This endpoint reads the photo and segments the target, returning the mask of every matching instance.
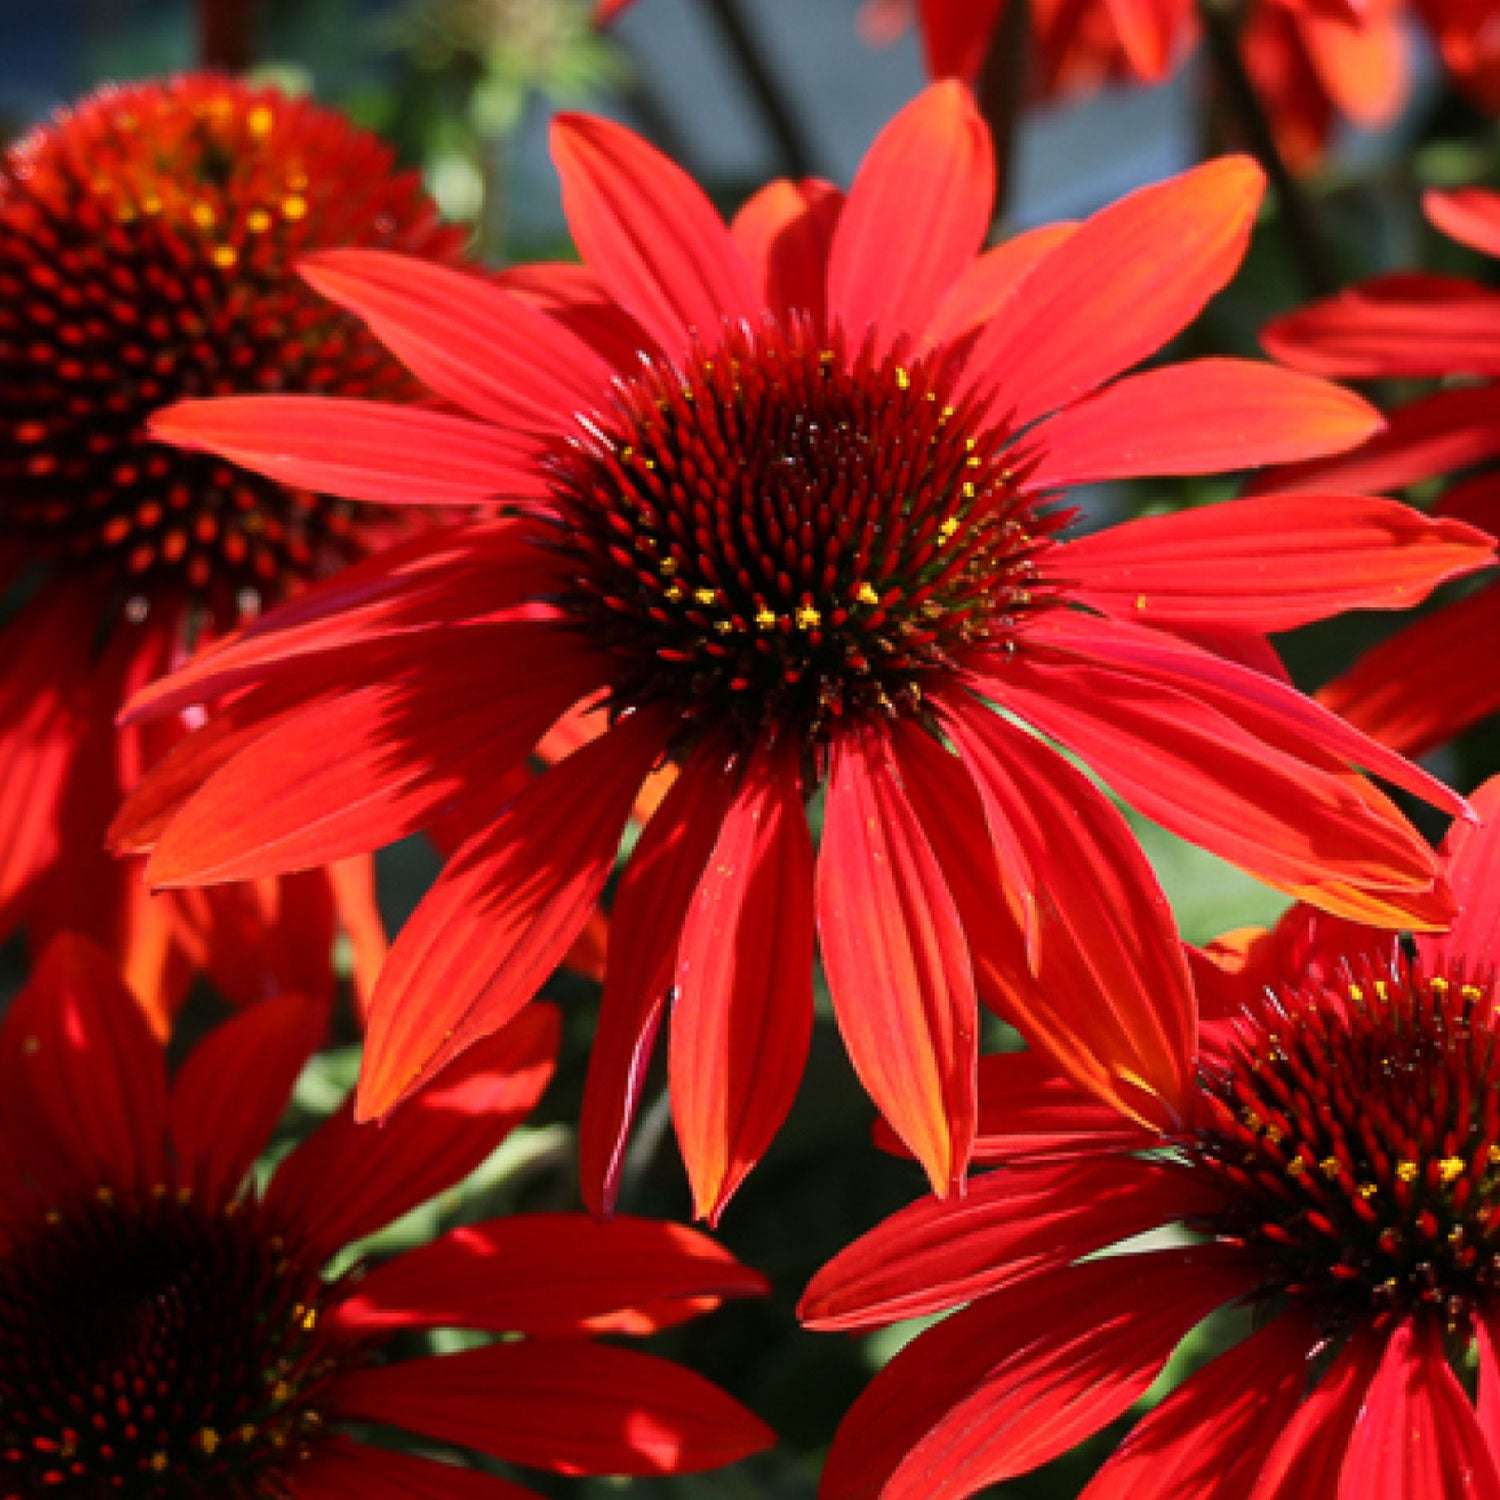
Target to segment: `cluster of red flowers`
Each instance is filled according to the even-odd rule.
[[[522,1497],[489,1461],[572,1474],[672,1474],[736,1462],[774,1439],[738,1401],[675,1363],[599,1340],[658,1332],[767,1287],[701,1229],[616,1215],[626,1148],[664,1022],[669,1103],[696,1216],[714,1225],[791,1113],[814,1029],[816,967],[885,1149],[916,1159],[931,1191],[829,1262],[802,1298],[808,1327],[846,1331],[952,1310],[878,1373],[835,1437],[821,1481],[826,1500],[956,1500],[1060,1455],[1128,1410],[1194,1324],[1228,1307],[1244,1335],[1149,1412],[1089,1484],[1089,1497],[1500,1497],[1500,779],[1466,797],[1409,760],[1500,708],[1500,673],[1470,650],[1493,633],[1500,591],[1471,587],[1305,697],[1268,637],[1351,610],[1403,610],[1493,564],[1500,530],[1500,294],[1457,276],[1390,274],[1276,320],[1257,358],[1154,359],[1237,273],[1262,203],[1262,169],[1234,154],[990,247],[995,153],[973,94],[1002,6],[921,5],[933,83],[880,131],[852,182],[774,180],[726,222],[681,168],[623,125],[567,114],[551,137],[577,262],[482,269],[381,145],[325,109],[209,74],[103,92],[10,149],[0,179],[0,927],[24,932],[36,964],[0,1026],[0,1497]],[[569,955],[584,965],[616,875],[578,1138],[582,1212],[485,1218],[383,1259],[375,1233],[470,1174],[537,1103],[553,1071],[560,1021],[538,992]],[[1395,7],[1333,0],[1262,0],[1241,39],[1286,137],[1394,100]],[[1034,4],[1046,91],[1097,76],[1159,77],[1190,47],[1194,18],[1182,4]],[[1102,784],[1140,813],[1294,898],[1276,927],[1187,947],[1136,835]],[[356,1093],[267,1173],[254,1170],[333,1014],[338,935],[352,943],[362,1061]],[[1260,472],[1243,497],[1087,530],[1069,492],[1100,481]],[[373,901],[371,852],[425,830],[445,866],[389,946]],[[1433,0],[1419,7],[1465,87],[1493,96],[1495,39]],[[1466,247],[1500,255],[1500,195],[1470,189],[1428,198],[1431,221]],[[179,1008],[200,972],[237,1008],[167,1072]],[[1473,377],[1381,412],[1335,379]],[[1437,851],[1372,776],[1455,821]],[[1391,496],[1460,472],[1427,510]],[[1026,1049],[980,1055],[995,1017]],[[461,1352],[422,1352],[433,1329],[467,1330]]]

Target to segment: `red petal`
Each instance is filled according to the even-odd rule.
[[[584,1202],[596,1215],[614,1211],[626,1138],[640,1096],[671,978],[682,928],[702,871],[738,790],[739,766],[727,746],[710,738],[689,759],[646,827],[621,879],[612,914],[613,933],[598,1024],[591,1051],[580,1125],[580,1177]]]
[[[992,33],[1002,12],[1004,0],[963,0],[962,4],[949,0],[920,0],[919,16],[928,74],[931,78],[957,77],[972,82],[977,78],[985,57]]]
[[[1458,909],[1447,933],[1421,935],[1417,940],[1420,953],[1437,972],[1463,962],[1471,973],[1500,953],[1500,777],[1491,777],[1470,795],[1470,803],[1479,820],[1476,824],[1457,819],[1451,824],[1440,849],[1442,867]]]
[[[834,1438],[819,1493],[824,1500],[960,1500],[985,1486],[1035,1467],[1105,1426],[1143,1394],[1179,1339],[1210,1310],[1253,1286],[1253,1271],[1211,1247],[1102,1258],[1024,1280],[984,1298],[915,1338],[879,1373],[849,1412]]]
[[[1151,353],[1180,331],[1230,278],[1241,261],[1264,187],[1263,173],[1247,157],[1221,158],[1160,184],[1139,189],[1092,216],[1032,271],[1014,314],[992,324],[978,342],[969,365],[972,383],[989,395],[994,413],[1016,428],[1083,395]]]
[[[1226,359],[1201,359],[1161,367],[1123,379],[1047,420],[1034,435],[1042,456],[1027,478],[1028,486],[1049,489],[1135,476],[1210,473],[1309,458],[1350,448],[1383,428],[1382,418],[1364,399],[1326,382],[1262,362]]]
[[[1156,624],[1221,624],[1264,632],[1287,630],[1351,608],[1410,608],[1443,582],[1492,562],[1495,539],[1458,521],[1428,517],[1404,504],[1372,498],[1312,495],[1267,495],[1129,521],[1070,541],[1058,554],[1058,570],[1070,580],[1070,596],[1094,608]]]
[[[1500,295],[1461,278],[1411,273],[1376,278],[1275,320],[1262,333],[1263,346],[1277,359],[1319,374],[1348,377],[1407,377],[1500,374]]]
[[[1136,77],[1145,82],[1158,82],[1166,76],[1178,54],[1182,31],[1172,8],[1153,3],[1149,0],[1106,0],[1106,9],[1127,64]]]
[[[899,764],[888,736],[878,729],[852,730],[834,741],[816,880],[817,922],[823,962],[839,1028],[859,1078],[886,1119],[926,1170],[935,1192],[946,1195],[962,1179],[973,1132],[977,1007],[968,949],[952,894],[902,785]]]
[[[1458,242],[1490,256],[1500,257],[1500,194],[1483,188],[1468,188],[1451,191],[1428,190],[1423,196],[1422,205],[1426,216],[1433,225]]]
[[[552,318],[484,276],[429,260],[374,250],[342,249],[322,251],[299,262],[299,271],[315,290],[363,320],[378,339],[433,391],[462,408],[505,427],[514,425],[551,430],[569,426],[577,412],[593,410],[608,398],[613,370],[595,351]]]
[[[1184,1173],[1169,1167],[1112,1156],[1095,1161],[1009,1168],[970,1179],[963,1199],[924,1198],[891,1216],[830,1260],[811,1281],[796,1311],[801,1323],[818,1331],[848,1331],[936,1313],[989,1294],[1017,1280],[1083,1257],[1131,1236],[1220,1204],[1221,1199],[1204,1195]]]
[[[298,1075],[327,1032],[328,1008],[296,993],[257,1002],[220,1025],[195,1046],[175,1080],[171,1094],[171,1133],[180,1171],[201,1199],[212,1205],[230,1200],[267,1144],[286,1107]]]
[[[534,1492],[476,1470],[353,1442],[337,1434],[321,1434],[309,1458],[294,1465],[282,1481],[293,1500],[541,1500]]]
[[[596,906],[611,871],[634,795],[666,740],[661,719],[648,712],[632,715],[533,782],[492,825],[480,828],[455,854],[394,942],[372,1000],[359,1097],[360,1118],[381,1117],[474,1042],[505,1024],[532,997],[559,963]]]
[[[1083,1088],[1129,1117],[1153,1125],[1170,1124],[1184,1115],[1195,1043],[1195,1004],[1170,908],[1130,830],[1102,795],[1050,748],[960,691],[939,697],[937,708],[980,791],[988,823],[1019,842],[1035,875],[1039,934],[1035,962],[1029,969],[1018,952],[994,951],[1009,1010],[1030,1044],[1044,1051]]]
[[[830,246],[845,197],[832,183],[810,177],[796,182],[784,178],[772,182],[748,199],[729,226],[753,272],[758,276],[768,307],[779,316],[798,311],[808,314],[820,330],[826,322],[826,285]]]
[[[658,353],[649,333],[614,299],[594,272],[575,262],[540,262],[511,267],[494,275],[496,283],[514,292],[558,321],[616,369],[631,368],[641,355]]]
[[[686,354],[696,336],[710,344],[717,340],[724,319],[758,321],[765,307],[738,247],[706,196],[678,166],[630,130],[597,117],[565,113],[554,120],[551,149],[563,182],[563,205],[574,240],[586,264],[671,356]]]
[[[580,1340],[553,1342],[525,1340],[353,1372],[340,1378],[333,1390],[339,1416],[393,1424],[443,1442],[452,1442],[522,1465],[571,1474],[657,1474],[690,1472],[724,1466],[769,1446],[775,1437],[743,1407],[701,1377],[655,1357]]]
[[[502,498],[544,499],[550,494],[530,441],[464,417],[374,401],[311,396],[244,396],[178,402],[154,413],[147,426],[152,437],[179,447],[216,454],[282,483],[355,500],[418,506],[491,504]]]
[[[673,1117],[698,1216],[716,1222],[733,1192],[766,1150],[790,1108],[804,1069],[813,1020],[813,851],[803,807],[796,742],[752,753],[734,804],[728,809],[680,931],[669,1039],[669,1089]]]
[[[1063,222],[1038,227],[1017,235],[987,251],[968,264],[944,294],[921,342],[925,348],[953,342],[976,332],[999,315],[1023,290],[1028,276],[1054,249],[1076,232],[1077,223]]]
[[[881,131],[864,158],[834,232],[828,272],[829,320],[842,327],[852,349],[859,348],[870,330],[876,330],[876,354],[888,351],[898,336],[916,337],[927,327],[945,294],[977,254],[990,221],[994,195],[994,157],[989,132],[967,88],[949,80],[928,87]]]
[[[480,1043],[388,1122],[357,1124],[349,1100],[279,1165],[265,1194],[265,1211],[294,1229],[323,1257],[373,1232],[461,1181],[531,1112],[552,1077],[560,1032],[559,1016],[551,1005],[538,1004]]]
[[[1318,693],[1319,702],[1363,732],[1407,756],[1422,755],[1500,708],[1500,673],[1476,669],[1474,643],[1500,639],[1500,589],[1491,586],[1414,621],[1364,654],[1348,672],[1328,684]]]
[[[1421,1495],[1463,1497],[1467,1500],[1498,1500],[1500,1479],[1469,1400],[1448,1363],[1438,1325],[1423,1319],[1420,1324],[1404,1319],[1388,1337],[1385,1352],[1351,1432],[1338,1487],[1339,1500],[1410,1500]]]
[[[1245,1500],[1270,1447],[1298,1406],[1306,1378],[1306,1364],[1319,1340],[1319,1335],[1295,1314],[1282,1314],[1261,1330],[1211,1361],[1138,1424],[1082,1493],[1080,1500]]]
[[[622,1217],[600,1223],[578,1214],[527,1214],[457,1228],[368,1272],[330,1315],[340,1328],[362,1333],[438,1327],[469,1328],[564,1338],[595,1333],[643,1334],[715,1307],[726,1298],[762,1295],[768,1290],[765,1280],[705,1235],[681,1225]]]
[[[166,1182],[168,1111],[164,1058],[141,1010],[102,949],[81,936],[65,935],[53,939],[42,953],[28,982],[6,1013],[0,1032],[0,1104],[31,1154],[37,1177],[54,1150],[75,1182],[41,1184],[49,1199],[99,1186],[144,1191]]]

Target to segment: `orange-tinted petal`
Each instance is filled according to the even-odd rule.
[[[1480,187],[1446,191],[1430,190],[1423,195],[1422,204],[1426,216],[1433,225],[1458,242],[1490,256],[1500,257],[1500,194]]]
[[[768,306],[779,315],[800,311],[810,315],[815,326],[822,328],[826,317],[826,289],[830,245],[845,197],[835,186],[821,179],[808,178],[797,181],[782,178],[771,182],[747,200],[731,223],[731,232],[760,283]]]

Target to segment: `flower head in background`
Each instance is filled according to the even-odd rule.
[[[693,182],[642,139],[602,119],[563,117],[554,134],[566,210],[585,265],[524,267],[501,286],[409,257],[346,251],[311,257],[307,278],[368,326],[463,417],[368,402],[259,397],[179,406],[156,418],[156,434],[312,488],[415,506],[509,496],[515,514],[422,537],[319,587],[136,700],[142,717],[244,691],[143,786],[117,824],[125,848],[155,847],[149,876],[168,886],[241,879],[312,865],[401,837],[461,798],[470,832],[395,944],[374,997],[360,1109],[383,1115],[527,1002],[600,894],[641,779],[664,760],[678,771],[622,876],[582,1130],[586,1192],[604,1206],[670,992],[670,1098],[699,1213],[714,1215],[769,1143],[796,1094],[811,1029],[814,923],[844,1043],[867,1091],[943,1192],[962,1178],[973,1131],[978,1000],[996,1005],[1088,1087],[1155,1122],[1177,1117],[1193,1047],[1185,973],[1134,969],[1142,929],[1170,929],[1140,850],[1112,805],[1017,717],[1075,751],[1144,812],[1289,890],[1371,921],[1428,924],[1448,915],[1429,849],[1352,765],[1358,762],[1452,809],[1458,798],[1292,691],[1259,636],[1355,605],[1400,606],[1490,556],[1489,539],[1389,502],[1334,497],[1228,504],[1063,541],[1065,487],[1130,475],[1213,472],[1342,449],[1379,425],[1363,401],[1323,382],[1261,363],[1211,358],[1116,378],[1178,332],[1237,267],[1263,189],[1256,167],[1231,157],[1133,194],[1081,224],[1047,226],[980,255],[992,204],[991,147],[966,89],[950,81],[920,95],[875,141],[847,197],[826,182],[773,182],[726,227]],[[608,730],[514,797],[501,780],[560,714],[584,702]],[[1053,1004],[1074,964],[1128,974],[1112,1006],[1088,1013]],[[824,802],[816,859],[806,813]]]
[[[194,75],[100,91],[11,147],[0,167],[0,584],[25,602],[0,625],[0,931],[24,922],[38,940],[57,928],[86,928],[121,955],[133,986],[161,1024],[194,968],[208,967],[234,997],[328,982],[335,896],[368,964],[378,961],[380,935],[363,870],[341,870],[332,887],[321,876],[207,900],[148,900],[137,870],[106,855],[102,835],[122,793],[178,733],[176,726],[116,732],[112,721],[128,694],[187,657],[196,639],[224,631],[391,535],[390,517],[177,450],[148,437],[144,423],[157,406],[187,396],[291,390],[402,399],[418,387],[363,327],[311,293],[291,267],[314,248],[355,243],[451,257],[462,237],[440,226],[413,174],[394,174],[389,149],[330,110],[218,75]]]
[[[1394,490],[1460,472],[1466,476],[1442,493],[1433,509],[1500,536],[1500,294],[1475,280],[1415,272],[1380,276],[1276,320],[1265,330],[1265,343],[1278,357],[1309,370],[1358,378],[1454,378],[1458,382],[1395,409],[1385,432],[1339,459],[1290,468],[1270,482],[1280,491],[1350,485],[1369,491]],[[1420,619],[1372,650],[1320,695],[1334,710],[1403,753],[1421,754],[1500,709],[1500,673],[1487,646],[1500,636],[1500,589],[1490,586]],[[1432,223],[1459,243],[1500,258],[1500,193],[1470,189],[1428,193],[1424,203]]]
[[[1244,1338],[1192,1376],[1143,1419],[1082,1493],[1092,1500],[1278,1500],[1500,1495],[1500,1028],[1494,987],[1500,934],[1500,780],[1475,795],[1482,825],[1456,824],[1442,855],[1461,910],[1450,934],[1418,937],[1410,956],[1393,939],[1298,906],[1270,934],[1240,934],[1195,959],[1204,1019],[1191,1104],[1177,1129],[1150,1133],[1086,1096],[1041,1058],[1027,1052],[986,1058],[977,1158],[1000,1168],[972,1179],[962,1201],[925,1200],[897,1213],[826,1265],[805,1293],[801,1316],[818,1329],[859,1329],[968,1304],[906,1345],[854,1404],[835,1439],[820,1492],[828,1500],[954,1500],[1047,1461],[1114,1421],[1146,1392],[1180,1338],[1214,1309],[1232,1304],[1250,1313]],[[1188,1232],[1175,1246],[1098,1254],[1140,1234],[1170,1228]],[[1477,1403],[1458,1377],[1477,1350]]]
[[[467,1225],[376,1266],[326,1274],[330,1258],[468,1175],[530,1110],[550,1078],[558,1032],[556,1012],[539,1005],[478,1048],[388,1128],[356,1125],[346,1104],[283,1159],[261,1192],[246,1182],[321,1031],[322,1010],[293,995],[245,1010],[197,1045],[169,1088],[161,1052],[100,949],[65,935],[47,949],[30,984],[0,1026],[0,1493],[241,1497],[245,1500],[521,1499],[532,1492],[477,1471],[371,1445],[388,1428],[529,1467],[572,1473],[658,1474],[721,1466],[766,1446],[771,1436],[755,1418],[707,1381],[662,1359],[595,1341],[594,1335],[646,1334],[764,1289],[764,1281],[703,1235],[676,1225],[621,1218],[603,1226],[581,1215],[521,1215]],[[520,1335],[448,1355],[392,1358],[391,1340],[439,1327]]]

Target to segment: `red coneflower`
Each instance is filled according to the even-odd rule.
[[[539,1005],[478,1048],[387,1128],[356,1124],[346,1104],[281,1162],[262,1192],[246,1184],[320,1031],[321,1009],[298,995],[267,1001],[239,1014],[194,1049],[169,1089],[160,1050],[101,950],[68,935],[53,942],[0,1029],[0,1492],[12,1500],[52,1494],[241,1500],[519,1499],[532,1492],[472,1470],[370,1445],[371,1425],[561,1473],[671,1473],[732,1463],[771,1441],[761,1423],[705,1379],[656,1357],[593,1341],[592,1335],[648,1333],[765,1289],[762,1279],[704,1236],[676,1225],[624,1219],[601,1225],[582,1215],[523,1215],[467,1225],[377,1266],[325,1274],[331,1257],[458,1181],[482,1161],[534,1105],[551,1075],[558,1031],[556,1011]],[[390,1358],[392,1338],[441,1326],[521,1335],[448,1356]]]
[[[324,877],[301,877],[286,886],[153,902],[140,887],[138,869],[107,857],[103,834],[122,793],[179,732],[176,725],[116,732],[112,720],[130,693],[185,658],[195,639],[227,628],[390,536],[390,518],[171,448],[145,435],[147,414],[175,397],[290,390],[400,399],[418,388],[368,332],[309,291],[290,267],[308,249],[352,243],[452,256],[462,235],[439,225],[413,174],[393,175],[389,150],[332,111],[207,74],[102,91],[19,142],[0,165],[0,587],[11,592],[0,675],[0,932],[25,923],[38,940],[61,927],[88,929],[121,955],[133,987],[161,1025],[194,968],[210,967],[228,994],[243,997],[328,983],[334,899]],[[381,940],[362,863],[332,882],[367,968],[378,962]]]
[[[1194,1375],[1139,1424],[1083,1492],[1088,1500],[1422,1500],[1500,1497],[1500,1016],[1494,990],[1500,935],[1500,779],[1475,795],[1483,825],[1454,825],[1443,859],[1461,909],[1450,934],[1418,937],[1410,957],[1394,939],[1300,908],[1221,968],[1197,955],[1204,1024],[1194,1087],[1179,1125],[1154,1133],[1101,1104],[1031,1053],[987,1057],[976,1159],[1003,1164],[949,1203],[929,1198],[898,1213],[829,1262],[808,1288],[800,1313],[815,1328],[856,1329],[969,1304],[913,1340],[875,1378],[839,1428],[822,1481],[824,1500],[954,1500],[1051,1459],[1117,1418],[1146,1391],[1182,1335],[1218,1306],[1247,1309],[1253,1331]],[[1100,1250],[1171,1225],[1196,1243],[1098,1256]],[[1477,1408],[1455,1372],[1477,1347]],[[1110,1003],[1104,984],[1077,993],[1077,1003]]]
[[[1049,747],[989,708],[991,698],[1080,754],[1148,814],[1307,898],[1381,922],[1445,920],[1430,851],[1349,763],[1358,762],[1452,808],[1455,796],[1262,671],[1209,649],[1357,604],[1401,605],[1489,556],[1489,539],[1388,502],[1340,498],[1230,504],[1062,542],[1056,491],[1083,480],[1228,468],[1344,447],[1378,422],[1363,401],[1314,379],[1255,362],[1204,359],[1106,383],[1183,327],[1239,262],[1263,184],[1253,164],[1229,158],[1127,198],[1084,223],[1038,229],[976,259],[991,207],[990,146],[966,89],[948,82],[921,95],[876,141],[847,198],[826,183],[772,183],[726,228],[681,170],[627,130],[596,118],[563,118],[554,138],[571,225],[587,264],[515,271],[509,290],[408,258],[351,251],[313,257],[306,274],[474,420],[368,403],[265,398],[183,405],[157,419],[158,435],[337,493],[418,503],[509,495],[519,514],[418,539],[329,583],[137,700],[140,716],[247,689],[149,780],[119,822],[127,848],[155,847],[149,878],[168,885],[238,879],[319,863],[403,835],[460,799],[471,834],[399,937],[373,999],[360,1109],[378,1116],[527,1002],[605,885],[635,789],[664,757],[679,771],[623,875],[583,1124],[587,1192],[604,1205],[669,991],[671,1102],[699,1213],[716,1214],[776,1131],[798,1086],[811,1024],[814,914],[838,1023],[862,1083],[942,1191],[961,1178],[973,1128],[977,995],[999,1006],[1092,1088],[1153,1120],[1174,1118],[1184,1094],[1192,1024],[1171,974],[1145,977],[1106,1012],[1054,1008],[1053,965],[1120,966],[1166,909],[1140,899],[1145,860],[1109,803]],[[557,716],[579,701],[596,704],[610,728],[510,801],[495,786]],[[805,809],[824,799],[816,863]]]
[[[1459,377],[1463,382],[1405,404],[1391,414],[1387,431],[1336,461],[1286,471],[1273,482],[1278,491],[1349,485],[1368,490],[1394,490],[1457,471],[1473,471],[1439,499],[1434,509],[1497,535],[1500,522],[1500,293],[1463,278],[1404,272],[1376,278],[1288,315],[1267,327],[1263,341],[1278,356],[1303,368],[1364,378]],[[1330,706],[1371,734],[1409,754],[1420,754],[1500,709],[1500,671],[1473,643],[1494,639],[1500,630],[1500,589],[1489,587],[1412,624],[1372,651],[1321,695]],[[1492,256],[1500,256],[1500,193],[1470,189],[1426,194],[1424,205],[1433,224],[1459,242]]]

